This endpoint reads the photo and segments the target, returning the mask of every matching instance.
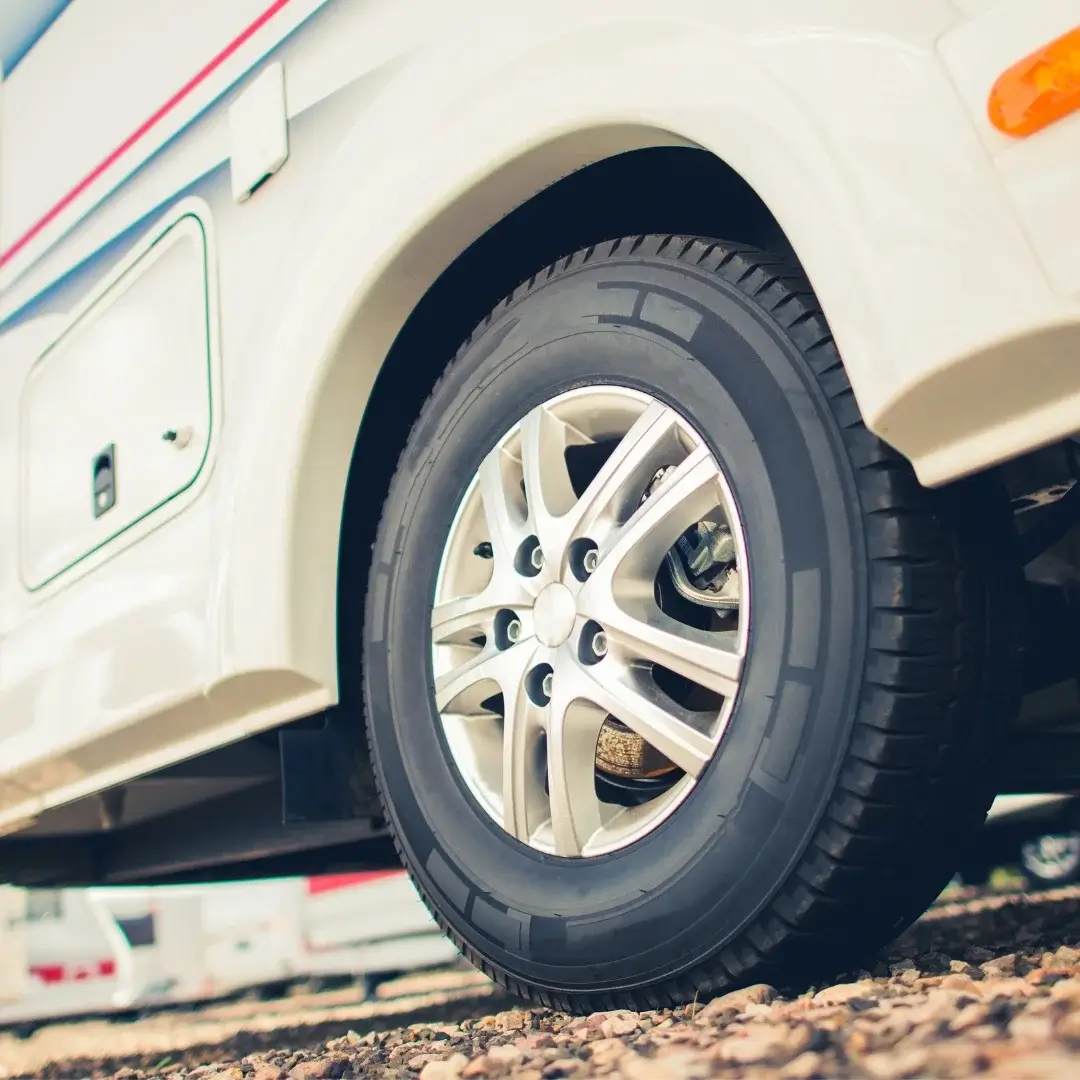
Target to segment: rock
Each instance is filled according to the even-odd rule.
[[[587,1073],[590,1069],[586,1063],[576,1058],[558,1058],[544,1066],[542,1073],[543,1080],[561,1080]]]
[[[967,1080],[987,1070],[990,1066],[990,1055],[985,1047],[976,1045],[961,1043],[936,1044],[928,1049],[929,1055],[928,1069],[929,1074],[942,1080]]]
[[[282,1080],[286,1075],[283,1070],[278,1067],[266,1062],[256,1063],[254,1071],[247,1078],[247,1080]]]
[[[820,1080],[827,1075],[824,1056],[811,1050],[801,1054],[783,1068],[780,1075],[783,1080]]]
[[[489,1068],[495,1064],[486,1054],[477,1057],[467,1064],[462,1071],[461,1076],[467,1080],[472,1080],[475,1078],[486,1077],[490,1075]],[[501,1066],[496,1066],[499,1072],[503,1071]]]
[[[889,970],[894,977],[898,977],[907,972],[916,972],[916,978],[919,973],[917,968],[913,960],[906,958],[889,965]]]
[[[860,982],[841,984],[826,988],[816,994],[813,999],[814,1005],[843,1005],[857,998],[875,1000],[879,995],[879,989],[876,983],[870,980],[865,980]]]
[[[1024,1039],[1042,1042],[1048,1041],[1052,1037],[1053,1022],[1050,1016],[1042,1015],[1033,1015],[1023,1012],[1012,1018],[1009,1024],[1008,1031],[1009,1035],[1018,1040]]]
[[[525,1051],[532,1051],[544,1049],[550,1049],[556,1045],[555,1039],[549,1032],[536,1032],[523,1036],[514,1041],[514,1045]]]
[[[628,1048],[619,1038],[606,1038],[589,1043],[587,1049],[590,1062],[599,1067],[613,1064],[626,1054]]]
[[[328,1050],[342,1050],[358,1046],[373,1046],[377,1043],[379,1036],[378,1032],[373,1031],[362,1037],[350,1029],[345,1035],[327,1042],[326,1046]]]
[[[288,1072],[289,1080],[334,1080],[341,1076],[348,1064],[348,1059],[338,1055],[320,1058],[298,1063]]]
[[[429,1064],[442,1062],[441,1055],[430,1053],[423,1053],[409,1057],[407,1063],[409,1068],[419,1072]],[[295,1069],[290,1074],[290,1078],[299,1076]],[[305,1076],[311,1076],[314,1074],[305,1074]]]
[[[973,965],[980,965],[994,958],[994,954],[991,950],[977,946],[971,946],[966,949],[964,953],[964,960]]]
[[[432,1061],[425,1065],[420,1074],[420,1080],[458,1080],[469,1061],[464,1054],[456,1053],[449,1058],[441,1061]]]
[[[988,1022],[990,1010],[988,1005],[980,1002],[964,1006],[949,1023],[949,1029],[955,1033],[964,1032]]]
[[[775,1016],[775,1007],[768,1004],[751,1003],[743,1009],[742,1016],[749,1018],[758,1018],[771,1017]]]
[[[519,1031],[527,1029],[530,1025],[532,1017],[529,1011],[521,1009],[515,1009],[502,1012],[495,1016],[495,1026],[498,1030],[507,1031]]]
[[[914,1024],[909,1016],[905,1015],[905,1011],[898,1010],[875,1021],[866,1020],[862,1022],[867,1026],[858,1029],[866,1035],[862,1052],[866,1053],[890,1049],[913,1031]]]
[[[1017,957],[1015,953],[1010,953],[982,963],[979,966],[986,976],[1013,976],[1016,971]]]
[[[1080,951],[1063,945],[1053,953],[1044,954],[1041,965],[1044,969],[1053,970],[1071,969],[1080,964]]]
[[[925,975],[942,975],[950,973],[952,960],[946,954],[939,952],[929,952],[919,956],[917,960],[918,966]]]
[[[736,1015],[752,1004],[769,1004],[776,998],[777,992],[773,987],[766,984],[755,984],[714,998],[694,1014],[695,1022],[708,1023],[728,1012],[734,1010]]]
[[[792,1029],[784,1025],[762,1026],[750,1028],[743,1033],[728,1036],[721,1041],[709,1055],[729,1064],[740,1065],[762,1064],[777,1065],[785,1064],[809,1048],[812,1037],[812,1030],[805,1024]]]
[[[618,1070],[623,1080],[686,1080],[687,1072],[682,1066],[693,1059],[684,1054],[675,1054],[665,1057],[646,1058],[633,1052],[625,1053],[618,1063]]]
[[[911,1048],[898,1052],[884,1051],[868,1055],[859,1062],[862,1069],[875,1080],[907,1080],[920,1074],[925,1068],[929,1056],[924,1048]]]
[[[941,980],[940,985],[941,989],[948,990],[956,990],[979,994],[980,992],[975,990],[975,982],[969,975],[960,973],[952,973]],[[984,977],[980,971],[980,979]]]
[[[600,1031],[607,1038],[619,1036],[625,1036],[637,1033],[642,1027],[636,1014],[628,1011],[610,1012],[600,1025]]]
[[[984,972],[978,967],[966,961],[958,960],[952,960],[950,963],[950,972],[953,974],[960,974],[965,975],[974,980],[982,980],[985,976]]]
[[[1080,980],[1071,979],[1066,981],[1059,982],[1053,985],[1050,990],[1050,999],[1057,1002],[1069,1003],[1073,1007],[1080,1007]]]
[[[245,1080],[245,1075],[243,1070],[238,1066],[215,1071],[208,1076],[214,1080]],[[129,1080],[137,1075],[134,1069],[122,1069],[114,1074],[114,1080]]]
[[[1080,1011],[1074,1011],[1061,1018],[1054,1029],[1056,1037],[1074,1047],[1080,1048]]]
[[[994,1056],[994,1076],[1007,1077],[1007,1080],[1047,1080],[1047,1078],[1065,1078],[1075,1074],[1076,1058],[1073,1053],[1053,1047],[1047,1047],[1043,1049],[1023,1051]]]
[[[986,984],[984,996],[1019,998],[1028,998],[1036,994],[1037,990],[1022,977],[1010,977],[995,980]]]
[[[501,1045],[489,1046],[486,1052],[487,1057],[493,1061],[509,1064],[513,1064],[524,1059],[526,1053],[523,1048],[515,1044]]]

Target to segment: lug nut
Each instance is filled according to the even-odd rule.
[[[530,555],[530,563],[532,567],[538,570],[542,569],[544,562],[544,557],[542,549],[538,544],[532,551]]]
[[[505,632],[507,640],[512,644],[519,640],[521,632],[521,622],[517,619],[512,619],[506,626]]]
[[[595,656],[602,657],[606,655],[608,650],[608,640],[605,632],[599,631],[593,637],[591,644],[592,650]]]
[[[582,562],[584,570],[590,575],[596,570],[599,560],[597,548],[592,548],[585,552]]]
[[[543,692],[546,697],[550,698],[552,694],[553,684],[553,672],[548,672],[543,678],[541,686]]]

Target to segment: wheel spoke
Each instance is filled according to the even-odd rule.
[[[659,468],[670,462],[675,446],[674,436],[679,424],[678,415],[669,407],[653,401],[644,411],[617,445],[584,491],[568,516],[566,540],[587,535],[599,543],[612,524],[625,520],[640,500],[641,492]]]
[[[565,456],[568,445],[587,441],[584,437],[554,416],[546,407],[540,406],[528,413],[521,423],[521,459],[528,505],[528,521],[539,541],[546,564],[557,567],[563,552],[564,542],[561,521],[577,500],[570,478]]]
[[[637,685],[607,674],[603,664],[584,669],[591,682],[588,697],[639,735],[692,777],[698,777],[710,759],[715,748],[716,739],[702,733],[690,723],[691,715],[668,700],[658,690],[643,680]]]
[[[498,563],[505,564],[512,561],[518,545],[525,536],[525,512],[524,501],[519,489],[512,479],[515,469],[514,460],[501,445],[488,454],[481,465],[478,474],[481,499],[495,558]]]
[[[602,588],[601,581],[610,586],[616,572],[625,579],[622,584],[628,592],[639,595],[652,595],[652,582],[665,554],[688,527],[707,515],[723,501],[718,484],[719,470],[707,448],[703,444],[688,455],[614,535],[610,544],[601,548],[598,570],[583,589],[581,603],[589,603],[585,594],[594,581],[593,589]]]
[[[460,597],[434,605],[431,618],[432,638],[434,645],[459,640],[468,630],[482,630],[490,639],[494,617],[501,610],[508,609],[517,612],[520,619],[528,623],[527,608],[531,607],[534,598],[523,585],[497,573],[490,584],[480,592],[472,596]]]
[[[685,625],[663,614],[652,601],[637,605],[641,610],[632,614],[614,603],[605,606],[605,628],[610,639],[635,658],[649,661],[675,672],[696,683],[728,698],[733,697],[738,687],[742,664],[738,632],[732,630],[711,632]]]
[[[490,643],[481,649],[473,657],[435,679],[435,696],[437,709],[467,714],[478,710],[482,701],[501,692],[505,701],[513,697],[517,685],[523,677],[536,650],[536,642],[530,639],[502,652]]]
[[[589,840],[601,827],[600,807],[595,788],[595,759],[597,742],[605,713],[585,702],[573,701],[568,693],[560,693],[557,681],[548,719],[548,781],[552,831],[556,853],[565,856],[580,856]]]
[[[512,697],[504,693],[503,759],[502,769],[504,829],[521,842],[528,843],[531,836],[545,816],[546,800],[538,767],[537,754],[539,740],[544,728],[542,710],[529,699],[523,678],[517,682]]]

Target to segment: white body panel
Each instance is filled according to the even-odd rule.
[[[0,828],[11,830],[48,808],[336,702],[335,572],[345,472],[370,389],[395,335],[420,297],[450,261],[507,211],[579,166],[629,148],[695,144],[720,156],[754,188],[783,227],[821,299],[869,425],[910,457],[923,480],[935,484],[1080,430],[1080,210],[1074,196],[1080,150],[1080,113],[1018,145],[999,139],[982,117],[992,75],[1078,21],[1071,1],[829,0],[603,0],[532,5],[424,0],[79,0],[64,11],[4,84],[0,164],[0,489],[14,493],[25,475],[18,420],[29,373],[125,258],[160,234],[184,199],[195,199],[207,230],[209,305],[221,311],[210,348],[220,355],[216,445],[198,483],[41,589],[30,588],[63,561],[59,549],[36,539],[22,564],[23,505],[0,500]],[[54,531],[82,550],[95,535],[87,491],[52,492],[64,505],[42,510]],[[84,477],[104,431],[95,418],[54,444],[47,467]],[[276,91],[242,96],[274,63],[282,65],[288,143],[282,147]],[[174,489],[177,457],[140,460],[148,492]],[[174,421],[153,413],[114,418],[128,440]]]

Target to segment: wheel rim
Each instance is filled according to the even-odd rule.
[[[480,806],[512,837],[540,851],[570,857],[596,856],[628,846],[651,831],[681,804],[713,759],[730,720],[747,651],[749,607],[746,541],[729,484],[718,462],[694,427],[674,409],[637,390],[605,384],[562,393],[528,412],[492,448],[466,490],[443,547],[431,619],[435,700],[453,764]]]
[[[1047,881],[1056,881],[1070,877],[1080,866],[1080,833],[1070,831],[1069,833],[1044,835],[1034,840],[1025,842],[1022,847],[1022,865],[1027,872]]]

